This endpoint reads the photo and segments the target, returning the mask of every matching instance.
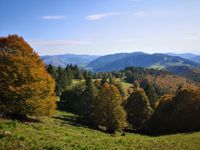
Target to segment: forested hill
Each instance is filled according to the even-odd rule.
[[[125,53],[120,54],[108,55],[100,57],[93,61],[89,63],[87,67],[88,67],[97,72],[106,72],[124,69],[124,68],[129,66],[144,67],[149,67],[161,69],[167,68],[173,66],[182,66],[195,67],[199,67],[200,65],[200,64],[197,63],[190,60],[175,56],[171,56],[164,54],[148,54],[140,52],[136,52],[136,53]]]

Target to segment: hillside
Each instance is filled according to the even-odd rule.
[[[196,56],[196,57],[191,58],[191,60],[196,61],[194,62],[200,63],[200,56]]]
[[[23,123],[21,122],[3,119],[0,119],[0,149],[5,150],[9,150],[13,149],[17,150],[34,149],[54,150],[83,149],[95,149],[99,150],[106,149],[162,149],[168,150],[174,149],[188,150],[186,149],[198,150],[200,147],[200,133],[198,132],[184,134],[186,133],[170,135],[154,137],[142,135],[131,133],[125,133],[125,136],[117,135],[110,135],[96,130],[90,129],[78,123],[78,117],[72,114],[67,113],[63,112],[57,112],[57,114],[52,118],[49,117],[41,118],[42,122],[36,123]],[[4,133],[7,132],[7,134]]]
[[[175,53],[167,53],[167,55],[176,56],[191,60],[192,61],[199,63],[200,63],[200,55],[198,55],[190,53],[177,54]]]
[[[189,79],[198,83],[200,83],[200,69],[196,68],[192,68],[185,66],[171,66],[173,67],[169,67],[166,69],[173,73],[178,75]]]
[[[141,53],[135,52],[137,53],[121,54],[108,55],[100,57],[88,64],[88,67],[97,72],[105,72],[124,69],[124,68],[129,66],[150,67],[154,68],[163,69],[172,66],[183,66],[196,67],[200,66],[199,64],[194,62],[190,60],[185,59],[180,57],[175,56],[171,56],[164,54],[151,54]]]
[[[181,57],[186,59],[190,59],[198,56],[198,55],[191,53],[183,53],[179,54],[175,53],[166,53],[167,55]]]
[[[110,63],[126,58],[130,56],[130,53],[119,53],[115,54],[112,54],[103,56],[96,59],[88,64],[88,67],[97,68],[99,68],[101,66],[105,66]],[[142,52],[136,52],[132,54],[136,56],[138,55],[143,54],[145,53]]]
[[[158,94],[162,95],[165,93],[175,93],[181,84],[182,88],[192,88],[194,89],[198,87],[195,83],[191,81],[193,79],[187,80],[189,79],[176,75],[175,75],[167,71],[161,70],[152,69],[148,68],[134,67],[128,67],[123,70],[120,71],[125,74],[126,78],[124,79],[129,83],[134,83],[135,80],[141,81],[141,82],[147,79],[150,83],[154,83],[150,86],[155,86],[160,90],[156,91],[158,92]]]
[[[45,56],[41,56],[41,57],[43,60],[45,64],[52,64],[53,66],[57,66],[66,67],[66,65],[71,64],[75,64],[81,66],[85,66],[90,62],[94,60],[100,56],[88,55],[81,55],[69,54],[65,54],[63,55],[54,55],[50,56],[50,55]]]

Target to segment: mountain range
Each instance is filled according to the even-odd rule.
[[[142,67],[148,67],[160,69],[165,69],[169,67],[176,66],[186,66],[194,68],[196,67],[200,67],[200,64],[191,60],[187,59],[177,56],[173,56],[165,54],[157,53],[153,54],[149,54],[141,52],[136,52],[132,53],[122,53],[110,55],[102,56],[96,59],[89,63],[87,67],[91,69],[96,72],[103,72],[114,71],[124,69],[124,68],[129,66]]]
[[[66,65],[71,64],[75,65],[75,64],[79,66],[83,67],[87,66],[88,63],[98,58],[100,56],[90,55],[81,55],[69,54],[66,54],[62,55],[51,55],[41,56],[41,57],[46,65],[51,64],[54,66],[57,66],[66,67]]]
[[[64,67],[68,64],[75,64],[86,69],[88,69],[92,70],[96,72],[105,72],[119,70],[124,69],[124,68],[129,66],[144,67],[149,67],[153,68],[162,69],[170,68],[176,66],[186,66],[192,68],[200,67],[200,55],[196,55],[191,53],[178,54],[172,53],[163,54],[161,53],[149,54],[142,52],[135,52],[131,53],[119,53],[102,56],[90,55],[83,55],[67,54],[61,55],[45,56],[41,56],[46,65],[51,64],[55,66],[59,66]]]

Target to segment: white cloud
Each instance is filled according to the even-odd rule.
[[[61,20],[66,19],[66,16],[42,16],[42,19],[47,20]]]
[[[86,17],[87,20],[92,21],[100,20],[106,17],[110,16],[119,15],[119,13],[102,13],[100,14],[96,14],[90,15]]]
[[[40,46],[44,46],[59,45],[65,46],[74,45],[83,45],[93,43],[90,41],[76,40],[38,40],[34,41],[31,41],[31,44]]]

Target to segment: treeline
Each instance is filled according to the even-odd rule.
[[[72,83],[74,78],[75,79],[81,80],[94,79],[103,79],[101,78],[107,79],[111,79],[118,78],[118,77],[120,73],[118,73],[118,75],[111,72],[112,73],[95,73],[91,71],[87,70],[83,70],[81,69],[76,65],[68,64],[65,68],[61,67],[56,67],[49,64],[50,65],[46,66],[46,69],[50,75],[54,78],[56,83],[55,92],[57,96],[60,96],[63,91],[66,90]]]
[[[188,131],[195,131],[200,130],[200,115],[197,113],[200,113],[200,89],[178,89],[175,94],[170,94],[162,96],[158,101],[156,107],[151,107],[149,99],[143,88],[141,88],[138,81],[134,82],[133,87],[133,91],[128,98],[125,99],[120,93],[118,87],[112,82],[101,80],[101,82],[98,80],[87,80],[86,84],[80,84],[73,88],[62,93],[60,100],[61,105],[63,110],[69,111],[77,114],[81,116],[87,125],[105,131],[109,133],[113,133],[117,131],[121,131],[125,129],[133,130],[141,132],[150,134],[171,133],[181,132]]]

